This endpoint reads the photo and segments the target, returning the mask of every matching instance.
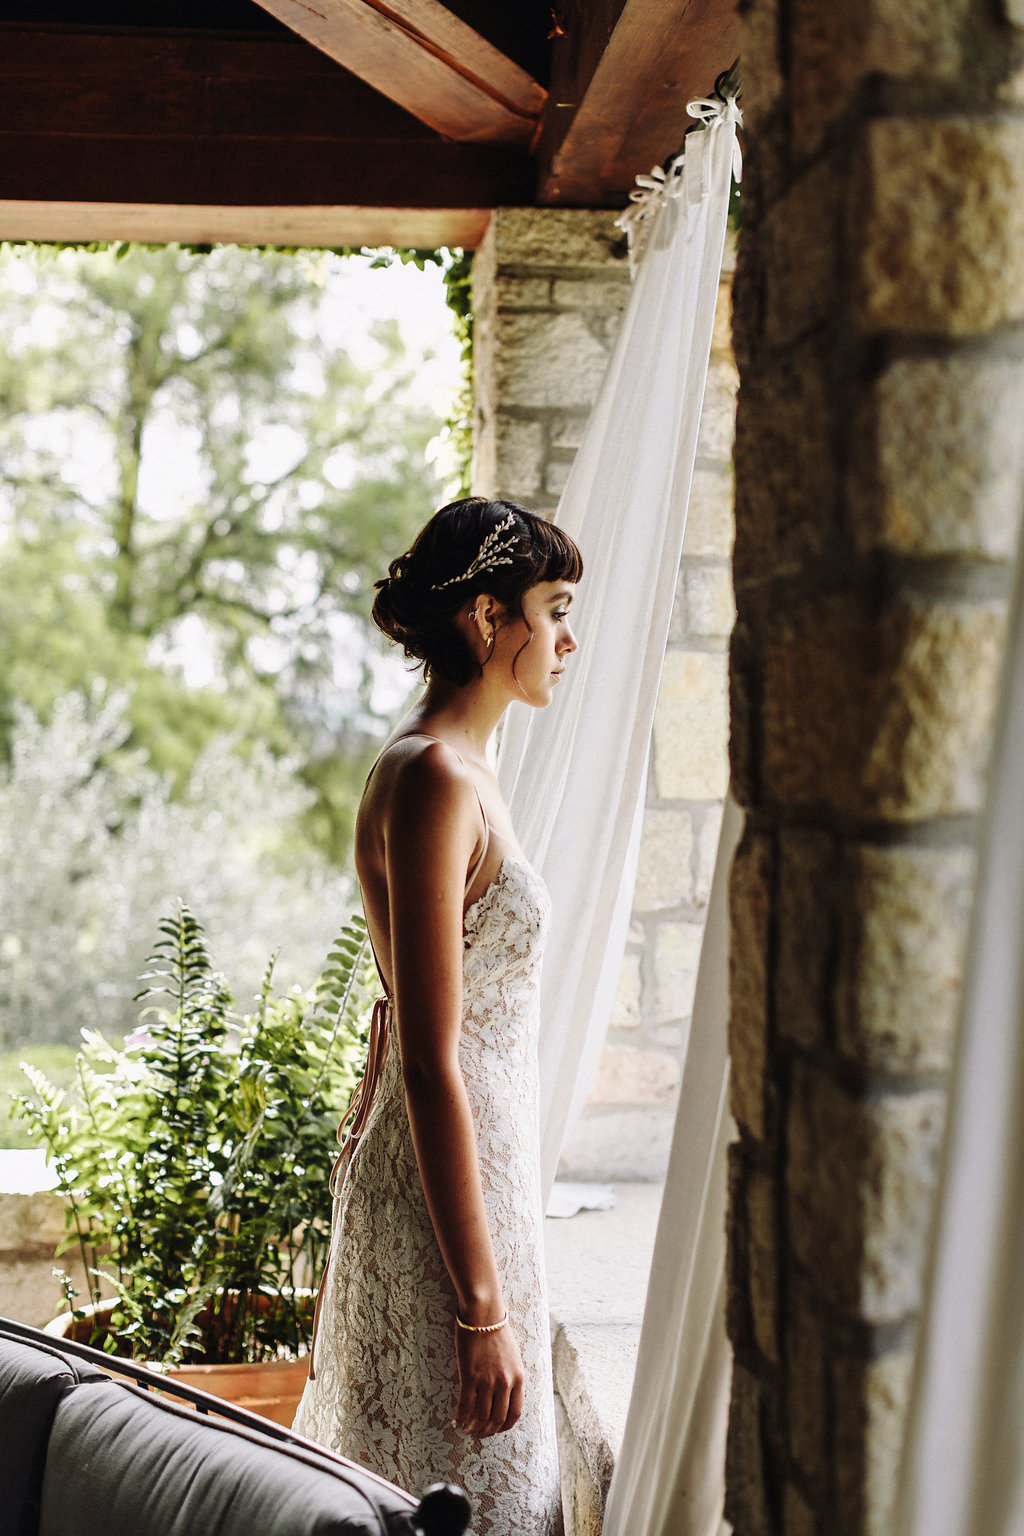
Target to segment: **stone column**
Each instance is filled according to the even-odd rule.
[[[521,208],[496,210],[473,264],[474,357],[474,493],[508,498],[549,515],[555,508],[598,391],[629,294],[626,238],[614,225],[615,214],[601,211]]]
[[[747,150],[734,334],[741,379],[736,446],[736,623],[731,660],[733,779],[749,819],[731,885],[733,1107],[741,1131],[731,1168],[729,1329],[736,1349],[726,1508],[738,1536],[882,1536],[894,1490],[950,1060],[1012,560],[1024,491],[1024,13],[996,4],[752,0],[745,8],[743,60]]]
[[[733,537],[731,456],[737,379],[730,338],[730,294],[733,259],[731,248],[722,282],[686,537],[659,700],[633,922],[609,1038],[581,1121],[562,1158],[563,1177],[661,1180],[666,1166],[728,766],[726,650],[733,614],[729,558]],[[611,213],[573,210],[498,209],[474,263],[476,441],[475,490],[508,496],[547,513],[554,510],[603,376],[629,291],[626,246]]]

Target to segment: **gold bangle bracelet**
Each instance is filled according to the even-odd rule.
[[[498,1331],[508,1323],[508,1313],[506,1309],[501,1320],[496,1323],[488,1325],[471,1325],[464,1322],[456,1311],[456,1322],[459,1328],[469,1332],[480,1333],[490,1333]]]

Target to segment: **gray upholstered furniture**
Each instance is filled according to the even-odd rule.
[[[468,1503],[458,1490],[438,1487],[419,1500],[359,1467],[243,1410],[231,1409],[231,1420],[175,1403],[153,1391],[167,1385],[158,1375],[0,1319],[0,1536],[258,1536],[461,1536],[468,1521]],[[181,1392],[200,1408],[225,1409],[204,1393]],[[107,1371],[126,1365],[128,1373],[113,1380]]]

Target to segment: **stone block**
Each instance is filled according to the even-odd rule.
[[[535,497],[541,488],[541,473],[545,448],[543,423],[536,421],[523,420],[498,413],[493,422],[493,487],[492,494],[516,500]]]
[[[0,1315],[41,1329],[63,1310],[63,1291],[54,1271],[59,1265],[71,1274],[82,1299],[88,1296],[87,1278],[71,1252],[57,1262],[49,1255],[32,1255],[26,1252],[20,1256],[5,1254],[0,1260]]]
[[[623,271],[621,279],[616,281],[589,279],[555,279],[551,290],[552,302],[556,308],[571,310],[606,311],[619,315],[628,302],[631,291],[627,273]]]
[[[645,813],[633,909],[642,912],[671,908],[693,898],[693,820],[690,812],[683,809],[648,809]]]
[[[729,757],[731,772],[731,790],[741,807],[750,808],[761,801],[760,776],[761,743],[760,722],[761,698],[761,660],[758,642],[752,629],[739,617],[730,637],[729,648]],[[737,592],[738,599],[742,599],[743,593]]]
[[[801,150],[817,146],[830,122],[847,109],[865,71],[867,37],[870,24],[869,5],[855,0],[838,0],[825,6],[820,0],[794,0],[790,8],[789,48],[790,56],[790,95],[794,141]]]
[[[549,437],[551,448],[577,450],[582,442],[589,414],[582,413],[577,415],[552,417],[549,421]]]
[[[632,1181],[659,1183],[665,1179],[675,1119],[675,1103],[659,1108],[633,1106],[619,1109],[585,1108],[562,1150],[558,1171],[558,1178],[585,1182]]]
[[[699,831],[696,838],[696,859],[693,897],[697,903],[705,904],[709,897],[717,857],[722,818],[722,808],[718,805],[707,809],[700,818]]]
[[[964,117],[875,119],[867,126],[867,213],[860,255],[860,321],[868,331],[963,336],[988,333],[1003,325],[1024,320],[1024,121]]]
[[[728,736],[727,667],[725,655],[705,652],[669,651],[665,657],[656,708],[653,734],[655,777],[658,795],[664,799],[721,800],[728,786],[727,740]]]
[[[697,442],[697,456],[727,462],[731,458],[735,429],[738,375],[731,353],[724,355],[713,355],[709,366]]]
[[[769,212],[764,222],[765,272],[764,324],[766,341],[773,347],[784,347],[805,332],[822,322],[834,307],[840,251],[839,219],[841,186],[831,160],[822,160],[813,165]]]
[[[494,393],[505,407],[590,407],[595,401],[609,355],[581,314],[563,312],[556,314],[509,313],[498,316],[494,352]]]
[[[719,284],[713,326],[711,348],[711,358],[716,362],[734,363],[732,340],[732,271],[725,265],[728,252],[724,252],[722,274]],[[733,263],[735,260],[735,253],[733,249]]]
[[[971,0],[946,0],[939,6],[928,0],[840,0],[828,6],[813,0],[796,0],[793,8],[791,83],[795,140],[802,149],[818,144],[828,126],[847,109],[862,81],[869,75],[881,74],[898,79],[917,77],[942,81],[954,78],[962,65],[961,41]]]
[[[597,272],[615,271],[628,272],[626,236],[614,226],[617,212],[552,208],[499,208],[494,211],[488,233],[493,240],[494,260],[499,273],[509,269],[573,269]]]
[[[564,1406],[557,1392],[555,1398],[555,1416],[559,1453],[560,1477],[564,1526],[564,1536],[600,1536],[603,1522],[603,1501],[578,1444]]]
[[[654,991],[652,1023],[658,1024],[689,1016],[692,1009],[704,925],[685,922],[660,922],[656,928],[654,950]]]
[[[637,1105],[657,1107],[673,1103],[679,1089],[680,1071],[678,1058],[663,1051],[647,1048],[606,1043],[588,1094],[588,1103],[609,1106]]]
[[[956,354],[947,357],[898,359],[889,366],[869,391],[858,425],[853,492],[854,532],[862,550],[880,546],[914,557],[969,556],[1010,560],[1015,550],[1024,494],[1024,363],[1020,359]]]
[[[836,838],[827,833],[793,828],[780,833],[777,931],[778,961],[776,972],[776,1016],[780,1034],[809,1050],[822,1045],[828,1040],[830,1004],[829,986],[835,951],[835,916],[838,854]]]
[[[897,1322],[919,1310],[922,1275],[945,1107],[945,1094],[934,1089],[857,1100],[823,1074],[799,1064],[794,1069],[788,1118],[789,1233],[797,1257],[841,1310],[872,1323]]]
[[[729,1046],[732,1063],[730,1086],[732,1112],[739,1123],[761,1142],[767,1138],[766,1097],[768,1093],[768,990],[772,860],[770,841],[761,834],[745,834],[735,855],[730,880],[730,997]]]
[[[974,874],[973,849],[878,848],[863,846],[851,852],[848,896],[844,903],[836,982],[836,1020],[838,1049],[868,1071],[938,1073],[948,1070],[955,1035]]]
[[[18,1251],[27,1247],[47,1249],[50,1256],[67,1234],[65,1219],[65,1201],[60,1194],[49,1191],[39,1191],[32,1193],[0,1192],[0,1251]]]
[[[640,1025],[642,1002],[641,954],[628,950],[623,959],[610,1021],[612,1027],[625,1028],[636,1028]]]
[[[1024,63],[1018,63],[999,84],[996,93],[996,99],[999,104],[1011,107],[1018,107],[1024,105]]]
[[[684,604],[681,617],[689,633],[700,637],[725,640],[730,634],[735,617],[735,609],[731,572],[727,566],[701,566],[687,565],[684,558],[682,577]]]
[[[737,592],[742,583],[763,581],[783,569],[788,573],[819,556],[833,524],[837,487],[833,442],[835,427],[833,412],[836,391],[830,359],[816,344],[807,344],[795,350],[762,375],[746,376],[737,404],[735,452],[736,476],[736,533],[734,570]]]
[[[784,1529],[787,1536],[818,1536],[819,1527],[813,1510],[801,1493],[792,1483],[787,1483],[784,1493]]]
[[[747,1186],[747,1217],[749,1238],[750,1300],[754,1337],[761,1352],[777,1366],[780,1360],[778,1314],[778,1289],[779,1251],[777,1237],[776,1191],[773,1181],[759,1169],[752,1169]]]
[[[750,1315],[749,1272],[749,1235],[746,1202],[746,1149],[741,1141],[734,1141],[727,1147],[727,1172],[728,1194],[726,1230],[726,1260],[725,1267],[726,1289],[725,1307],[727,1335],[736,1352],[747,1355],[753,1347],[753,1330]]]
[[[493,298],[498,307],[505,310],[529,310],[550,308],[552,300],[552,286],[549,278],[519,278],[497,275],[493,283]]]
[[[790,1284],[786,1338],[785,1406],[789,1453],[811,1487],[823,1491],[829,1486],[829,1452],[828,1439],[831,1386],[829,1379],[831,1353],[825,1328],[810,1289],[794,1276]]]
[[[952,80],[963,66],[963,40],[970,18],[971,0],[945,0],[937,6],[933,0],[873,0],[870,6],[869,63],[872,68],[895,78],[924,77],[934,80]]]
[[[851,597],[828,598],[782,617],[763,645],[762,670],[763,779],[766,791],[782,804],[825,806],[843,813],[908,822],[931,817],[975,813],[983,803],[991,729],[1005,630],[1005,606],[998,602],[925,601],[899,595],[878,613],[866,611]]]
[[[762,1410],[760,1389],[756,1378],[737,1361],[733,1366],[732,1391],[726,1453],[725,1517],[732,1525],[738,1536],[774,1536],[774,1529],[767,1498],[767,1474],[762,1433]]]
[[[891,1519],[910,1393],[913,1359],[910,1349],[887,1352],[870,1361],[845,1352],[837,1356],[833,1368],[833,1398],[835,1406],[834,1476],[835,1480],[836,1536],[887,1536],[892,1529]]]
[[[730,464],[714,467],[706,464],[696,467],[693,477],[683,545],[683,556],[730,558],[735,530],[733,476]]]
[[[555,459],[548,462],[544,471],[544,488],[549,497],[556,498],[560,497],[566,486],[572,466],[572,460]]]
[[[753,132],[780,100],[784,84],[780,61],[778,0],[754,0],[741,11],[741,42],[740,55],[743,61],[743,107],[745,126]]]

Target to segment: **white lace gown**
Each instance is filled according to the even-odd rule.
[[[435,1480],[455,1481],[472,1500],[475,1536],[558,1536],[562,1529],[543,1242],[543,1215],[540,1178],[537,1062],[540,964],[550,901],[541,877],[523,860],[507,853],[495,882],[467,912],[464,921],[464,1009],[460,1059],[473,1114],[484,1198],[510,1322],[523,1355],[526,1383],[524,1412],[513,1430],[485,1439],[468,1438],[451,1426],[459,1386],[454,1342],[455,1296],[426,1207],[411,1137],[395,1028],[371,1115],[340,1191],[316,1348],[316,1380],[308,1382],[294,1423],[296,1431],[365,1465],[417,1494]]]

